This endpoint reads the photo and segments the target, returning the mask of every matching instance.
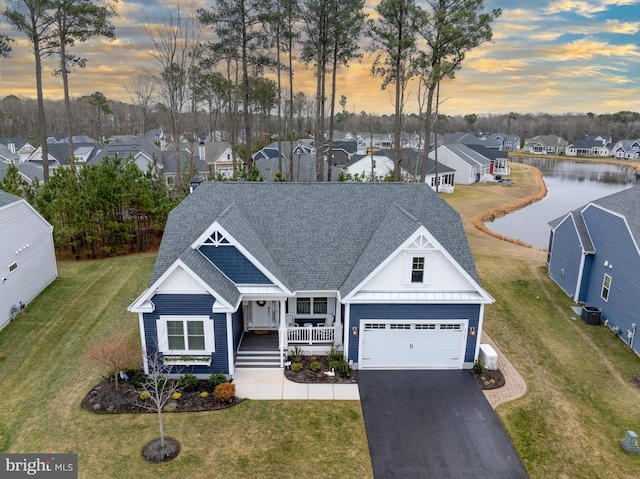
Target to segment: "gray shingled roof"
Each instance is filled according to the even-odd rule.
[[[218,222],[292,291],[317,290],[339,290],[346,292],[359,283],[421,225],[425,226],[475,280],[479,280],[459,215],[425,183],[263,183],[209,182],[201,185],[170,213],[152,277],[152,284],[167,270],[214,221]]]
[[[636,243],[640,245],[640,186],[636,186],[591,202],[601,207],[619,214],[625,217]]]
[[[3,207],[17,202],[23,199],[19,197],[9,193],[0,190],[0,207]]]
[[[605,209],[621,215],[625,217],[630,229],[631,233],[637,244],[640,244],[640,186],[636,186],[590,202]],[[576,222],[577,228],[586,252],[593,252],[595,249],[588,234],[588,230],[581,212],[587,205],[585,205],[570,212]],[[547,223],[553,229],[568,215],[566,214]]]

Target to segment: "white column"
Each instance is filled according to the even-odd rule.
[[[336,305],[334,325],[334,342],[336,347],[343,344],[342,335],[343,330],[342,327],[342,319],[341,304],[336,300]]]

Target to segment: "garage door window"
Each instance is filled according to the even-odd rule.
[[[437,327],[436,326],[435,324],[415,324],[415,326],[414,326],[416,330],[433,330]]]
[[[458,330],[460,329],[460,325],[458,324],[440,324],[440,329],[443,330]]]

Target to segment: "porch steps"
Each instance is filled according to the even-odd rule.
[[[237,354],[235,366],[236,369],[280,369],[280,355],[279,351],[269,350],[265,351],[245,350],[240,349]]]

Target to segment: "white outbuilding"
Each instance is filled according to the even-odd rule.
[[[53,239],[53,228],[26,200],[0,190],[0,331],[27,305],[43,290],[57,278],[57,270]]]

